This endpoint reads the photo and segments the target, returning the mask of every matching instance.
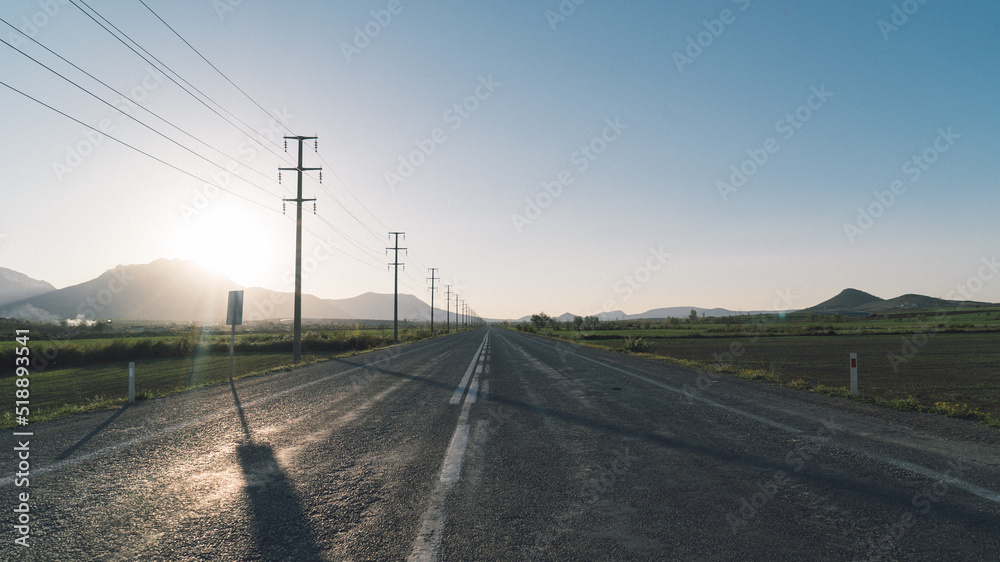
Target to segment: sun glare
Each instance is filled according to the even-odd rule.
[[[246,218],[236,218],[231,212],[221,211],[211,213],[207,211],[185,226],[175,235],[174,252],[177,257],[192,260],[207,268],[225,275],[238,284],[245,286],[267,286],[273,269],[268,267],[275,247],[275,236],[266,228],[246,226]]]

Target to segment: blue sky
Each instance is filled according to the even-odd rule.
[[[401,289],[427,298],[426,267],[432,267],[485,317],[517,317],[535,312],[589,314],[618,308],[631,314],[666,306],[720,306],[736,310],[803,308],[852,286],[888,298],[911,292],[958,299],[958,287],[975,300],[1000,301],[1000,277],[989,265],[1000,250],[993,223],[1000,201],[1000,114],[994,105],[1000,91],[1000,7],[992,2],[709,2],[420,2],[145,1],[150,7],[254,99],[297,134],[319,137],[319,154],[306,150],[306,166],[324,167],[324,184],[307,177],[304,196],[318,198],[318,215],[306,214],[305,256],[314,258],[303,290],[330,299],[391,290],[386,230],[406,231],[409,254]],[[295,181],[286,173],[278,186],[276,168],[290,164],[200,105],[66,1],[5,3],[1,17],[212,147],[208,148],[135,109],[131,114],[234,173],[229,175],[121,116],[4,45],[0,65],[3,81],[154,155],[202,179],[226,183],[226,193],[104,138],[99,141],[85,127],[0,87],[6,128],[4,211],[0,216],[0,264],[62,287],[89,279],[118,264],[145,263],[161,257],[189,257],[214,266],[243,284],[290,291],[295,225],[280,209]],[[260,135],[288,134],[201,60],[137,1],[89,0],[89,5]],[[20,47],[111,103],[118,98],[33,44]]]

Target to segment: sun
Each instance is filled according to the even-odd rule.
[[[273,273],[276,256],[276,234],[271,228],[260,226],[263,221],[256,222],[251,218],[221,206],[217,209],[207,209],[179,228],[174,237],[173,250],[176,257],[193,260],[205,267],[225,275],[238,284],[244,286],[267,286]]]

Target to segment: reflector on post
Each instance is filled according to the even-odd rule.
[[[850,353],[850,363],[851,367],[850,372],[850,391],[851,395],[858,395],[858,360],[857,353]]]

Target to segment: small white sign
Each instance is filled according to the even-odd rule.
[[[242,289],[238,291],[230,291],[229,295],[227,317],[226,324],[234,326],[237,325],[242,325],[243,306],[244,296],[244,292]]]

